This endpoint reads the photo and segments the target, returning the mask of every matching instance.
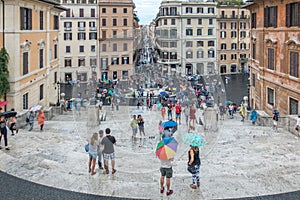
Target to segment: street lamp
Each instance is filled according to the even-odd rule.
[[[57,106],[61,105],[60,104],[60,83],[61,82],[57,81]]]

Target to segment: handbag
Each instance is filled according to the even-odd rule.
[[[85,147],[85,151],[88,152],[89,152],[89,143],[88,143],[83,147]]]
[[[192,173],[196,173],[196,168],[194,164],[192,165],[188,165],[187,169],[190,173],[194,174]]]

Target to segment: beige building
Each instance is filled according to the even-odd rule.
[[[99,0],[99,30],[100,40],[99,44],[101,80],[115,79],[123,80],[127,80],[130,76],[134,74],[134,69],[133,56],[135,51],[134,47],[135,29],[136,25],[134,23],[134,11],[135,5],[132,0],[125,0],[121,1],[115,0]]]
[[[217,27],[217,36],[218,44],[217,48],[218,54],[218,70],[220,74],[234,74],[239,73],[244,71],[248,71],[248,67],[247,62],[249,58],[250,54],[250,12],[246,9],[239,6],[218,6]]]
[[[0,39],[0,48],[4,46],[7,50],[10,56],[9,65],[9,76],[10,90],[7,95],[8,104],[7,109],[15,108],[16,111],[26,110],[33,106],[38,104],[44,106],[48,106],[57,102],[58,98],[58,87],[57,87],[59,63],[59,54],[58,50],[59,40],[59,15],[64,9],[60,4],[47,0],[6,0],[0,2]],[[4,7],[4,19],[2,15],[3,12],[2,7]],[[2,38],[4,34],[4,45]]]
[[[75,81],[86,82],[93,78],[97,81],[97,77],[100,72],[98,62],[99,64],[98,49],[98,7],[97,0],[76,0],[78,1],[70,0],[61,0],[62,6],[66,7],[67,11],[61,14],[60,21],[61,32],[60,37],[60,73],[60,83],[66,83],[72,80]]]

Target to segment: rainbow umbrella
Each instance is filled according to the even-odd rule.
[[[165,138],[159,142],[156,148],[156,156],[161,160],[168,160],[174,156],[177,150],[178,142],[172,137],[167,137]]]

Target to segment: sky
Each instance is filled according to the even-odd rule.
[[[148,25],[156,16],[159,11],[159,7],[162,0],[134,0],[135,5],[136,7],[135,11],[137,11],[137,14],[140,20],[139,24],[144,25]]]

